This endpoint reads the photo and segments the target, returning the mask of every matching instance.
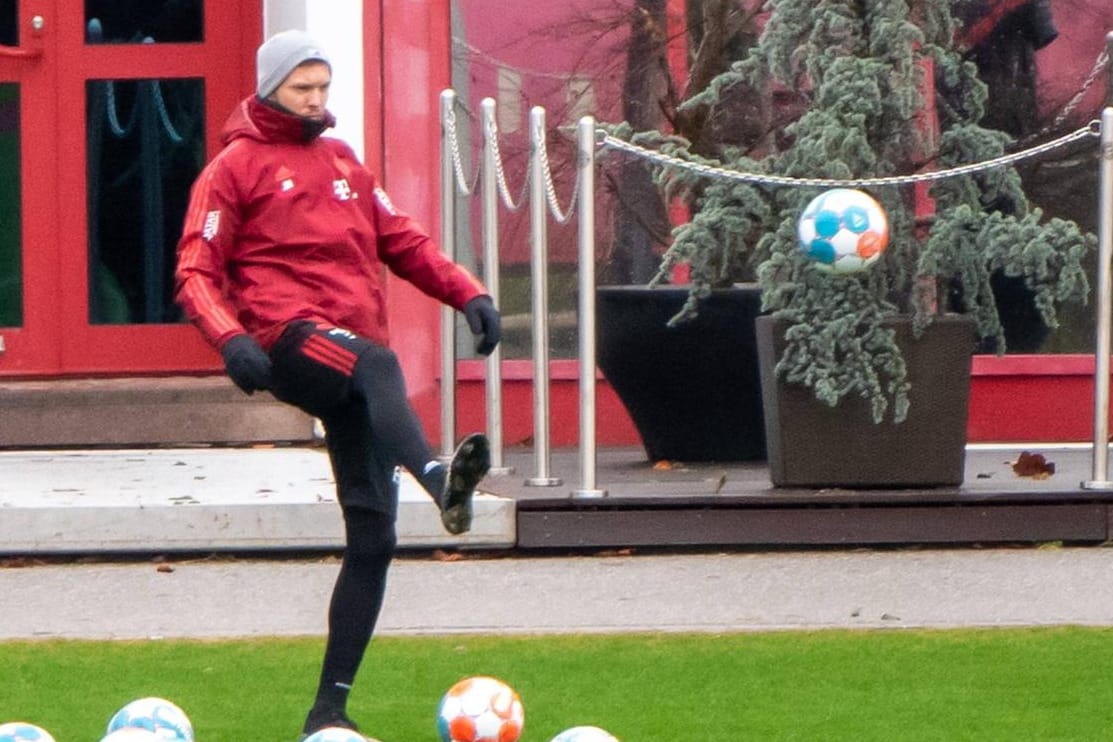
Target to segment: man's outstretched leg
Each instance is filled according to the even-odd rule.
[[[401,368],[392,350],[369,343],[360,353],[352,373],[353,391],[365,401],[373,440],[372,447],[389,452],[391,458],[407,468],[440,507],[443,527],[451,534],[462,534],[470,529],[472,517],[472,499],[476,487],[490,469],[490,445],[485,435],[475,432],[461,441],[447,465],[437,461],[427,442],[417,417],[408,401]]]
[[[440,507],[445,530],[456,535],[470,529],[473,491],[490,467],[490,449],[485,435],[471,434],[462,441],[447,465],[440,462],[427,442],[418,417],[409,403],[401,367],[393,351],[342,329],[315,326],[305,321],[287,331],[272,350],[275,367],[275,396],[319,417],[330,417],[338,407],[358,403],[364,408],[363,431],[347,431],[344,437],[363,436],[359,444],[345,445],[334,451],[334,468],[351,478],[349,490],[378,489],[368,481],[376,478],[363,471],[367,465],[367,451],[373,451],[379,460],[408,468]]]
[[[434,479],[427,484],[423,478],[422,483],[440,502],[442,525],[450,534],[461,534],[470,530],[473,511],[472,500],[476,487],[490,469],[490,450],[488,440],[484,434],[474,433],[465,437],[457,447],[447,466],[442,465],[438,476],[443,477],[443,484],[436,490],[438,481]]]

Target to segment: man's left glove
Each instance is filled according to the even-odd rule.
[[[228,340],[221,350],[227,373],[236,386],[249,395],[258,390],[269,390],[272,386],[272,366],[271,359],[254,338],[246,334],[239,334]]]
[[[465,306],[463,311],[469,327],[475,338],[475,351],[480,354],[486,356],[491,354],[501,339],[501,324],[500,315],[493,302],[492,298],[487,295],[480,295],[469,301]]]

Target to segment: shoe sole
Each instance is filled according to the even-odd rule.
[[[465,437],[457,447],[452,457],[447,478],[442,515],[442,524],[450,534],[459,535],[470,530],[472,515],[472,500],[476,486],[488,472],[490,467],[490,450],[489,443],[485,435],[476,433]]]

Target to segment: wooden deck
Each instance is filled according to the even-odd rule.
[[[806,490],[773,488],[764,464],[652,464],[641,449],[609,449],[598,452],[596,486],[607,494],[590,498],[572,494],[582,488],[578,452],[561,450],[552,453],[547,474],[562,481],[558,486],[529,486],[524,483],[544,470],[531,450],[507,450],[503,462],[513,472],[488,477],[483,488],[516,499],[518,549],[617,548],[668,546],[743,548],[952,544],[1104,543],[1110,539],[1113,491],[1082,487],[1092,476],[1091,446],[1036,445],[1002,448],[973,446],[967,449],[965,482],[958,488],[879,490]],[[1042,455],[1056,470],[1044,477],[1017,475],[1012,465],[1023,451]]]

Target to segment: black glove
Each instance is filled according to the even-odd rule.
[[[227,373],[236,386],[249,395],[258,390],[269,390],[272,385],[272,366],[271,359],[254,338],[246,334],[233,336],[224,346],[221,351]]]
[[[469,301],[464,308],[464,314],[469,327],[475,338],[475,352],[486,356],[491,354],[500,340],[501,334],[501,322],[499,312],[495,307],[492,298],[487,295],[480,295]]]

